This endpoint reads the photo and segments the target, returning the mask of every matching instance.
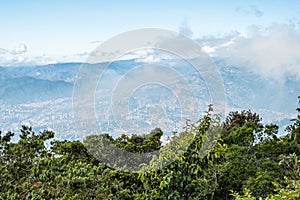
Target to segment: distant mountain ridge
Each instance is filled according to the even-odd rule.
[[[51,64],[39,66],[30,66],[8,67],[0,67],[0,80],[6,78],[15,78],[27,76],[28,77],[32,77],[38,79],[54,81],[59,80],[67,82],[74,82],[74,80],[76,76],[76,74],[82,63],[60,63],[58,64]]]
[[[224,84],[225,92],[229,106],[237,107],[260,108],[272,109],[279,111],[289,112],[294,108],[296,103],[295,98],[298,94],[300,90],[300,83],[298,80],[290,78],[281,84],[273,80],[263,78],[258,75],[248,71],[245,68],[232,66],[227,66],[220,61],[216,61],[216,64],[220,71]],[[82,63],[60,63],[41,66],[19,67],[0,67],[0,83],[1,87],[0,92],[1,99],[6,99],[8,104],[11,99],[12,98],[5,95],[18,96],[18,92],[26,91],[18,101],[11,101],[11,103],[16,102],[22,103],[22,98],[27,103],[30,99],[34,101],[44,100],[45,97],[38,99],[38,94],[35,95],[34,92],[38,92],[44,95],[47,93],[49,99],[66,96],[71,97],[71,88],[75,81],[78,72]],[[117,74],[126,72],[131,68],[140,64],[132,60],[123,60],[121,61],[117,61],[111,64],[108,69]],[[182,73],[185,73],[185,66],[182,66]],[[33,97],[24,97],[26,93]],[[291,106],[286,105],[286,102],[291,102]],[[41,87],[46,87],[48,91],[46,91]]]
[[[297,104],[296,99],[300,92],[300,81],[293,77],[288,77],[285,81],[279,82],[275,80],[264,78],[247,70],[246,68],[233,66],[228,66],[219,60],[214,60],[215,63],[220,72],[224,85],[226,100],[229,110],[235,110],[250,109],[254,111],[258,111],[266,121],[275,121],[280,124],[286,124],[295,111]],[[63,119],[68,119],[64,116],[67,112],[70,118],[72,110],[72,94],[74,84],[82,63],[61,63],[41,66],[0,67],[0,107],[2,103],[3,112],[9,112],[11,108],[4,105],[18,105],[42,102],[47,101],[54,101],[58,99],[66,99],[63,106],[59,103],[55,102],[55,112],[66,109],[63,113],[56,113]],[[114,82],[124,74],[134,67],[137,67],[142,64],[133,60],[122,60],[111,63],[107,69],[107,76],[103,78],[106,86],[115,84]],[[191,73],[186,69],[187,65],[179,61],[175,66],[177,71],[189,79],[196,80],[196,84],[195,91],[199,93],[200,100],[207,101],[208,91],[203,90],[204,80],[196,73]],[[32,115],[42,115],[33,111]],[[28,116],[22,120],[25,121],[31,117]],[[103,67],[110,63],[102,63]],[[14,116],[19,111],[14,111]],[[50,125],[51,121],[45,123]],[[169,61],[164,61],[163,65]],[[50,119],[55,118],[50,116]]]
[[[1,99],[7,103],[14,105],[15,104],[32,103],[53,100],[71,96],[72,92],[73,84],[63,81],[54,81],[32,78],[33,77],[23,76],[25,77],[10,78],[3,81],[0,85],[0,95]]]

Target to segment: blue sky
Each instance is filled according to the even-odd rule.
[[[59,63],[69,56],[69,61],[73,59],[76,60],[76,55],[91,51],[95,48],[103,41],[122,32],[140,28],[145,28],[149,27],[170,29],[176,31],[187,29],[193,31],[192,38],[200,38],[204,36],[216,36],[225,35],[231,32],[237,32],[247,34],[250,26],[261,27],[268,27],[275,23],[280,24],[287,24],[292,23],[299,27],[300,13],[300,0],[290,0],[284,1],[272,0],[238,0],[234,1],[230,0],[194,1],[174,1],[168,0],[164,1],[118,0],[103,1],[89,0],[85,1],[79,0],[44,1],[32,0],[25,1],[21,0],[11,0],[7,1],[0,1],[0,24],[1,28],[0,47],[0,65],[8,65],[12,62],[29,62],[43,58],[45,63],[57,60]]]

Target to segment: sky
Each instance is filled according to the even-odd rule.
[[[0,62],[0,66],[39,64],[45,64],[59,62],[83,61],[89,52],[93,51],[100,43],[116,35],[131,30],[143,28],[162,28],[181,32],[202,43],[204,50],[213,56],[228,58],[228,62],[234,64],[260,68],[266,67],[270,70],[278,69],[278,74],[283,73],[280,70],[289,58],[297,61],[289,64],[288,72],[299,72],[300,78],[300,58],[299,53],[295,52],[299,49],[300,39],[299,29],[300,23],[300,0],[294,0],[234,0],[192,0],[182,1],[168,0],[162,1],[154,0],[150,1],[132,0],[115,0],[105,1],[89,0],[85,1],[79,0],[44,1],[32,0],[25,1],[21,0],[2,0],[0,4]],[[280,55],[279,64],[270,62],[272,55],[266,61],[259,55],[269,48],[273,49],[274,56]],[[254,61],[240,59],[246,55],[255,56]],[[286,56],[281,55],[289,55],[292,51],[294,55]],[[268,68],[269,63],[275,66]],[[260,73],[265,74],[264,68]],[[235,48],[230,50],[229,46]],[[281,41],[278,45],[277,40]]]

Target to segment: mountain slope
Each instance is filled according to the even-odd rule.
[[[73,84],[62,81],[55,81],[43,80],[25,76],[26,77],[11,78],[4,81],[0,84],[0,96],[1,100],[7,103],[12,105],[16,104],[27,103],[39,102],[44,101],[58,99],[56,98],[70,97],[72,93]]]

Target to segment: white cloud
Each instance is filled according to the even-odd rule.
[[[25,44],[21,43],[20,45],[13,50],[12,49],[11,54],[22,54],[27,52],[27,46]]]
[[[6,55],[2,57],[0,57],[0,65],[9,66],[13,66],[22,64],[26,64],[30,63],[31,59],[23,56],[21,55],[16,56],[14,55],[9,54],[7,55]]]
[[[18,62],[21,63],[25,61],[25,58],[21,56],[18,56],[17,59]]]
[[[139,62],[150,63],[160,62],[161,60],[161,58],[157,56],[153,55],[150,55],[146,56],[142,58],[139,58],[135,61]]]
[[[226,43],[215,45],[205,49],[213,51],[214,55],[225,59],[228,64],[237,66],[246,67],[252,71],[266,77],[281,80],[288,75],[294,75],[300,78],[300,32],[293,24],[274,24],[266,28],[250,27],[248,37],[242,35],[232,38]]]
[[[240,33],[233,35],[229,36],[231,37],[226,36],[226,39],[222,39],[218,38],[215,42],[213,39],[209,39],[212,41],[210,41],[206,44],[202,45],[202,51],[203,51],[208,54],[213,55],[215,55],[215,52],[220,49],[232,46],[234,44],[238,41],[244,38],[246,38],[248,37],[244,34],[238,34]],[[201,40],[198,40],[200,43],[201,44]],[[209,43],[213,43],[211,44],[209,44]]]
[[[156,62],[160,62],[163,57],[162,58],[163,54],[164,53],[158,52],[151,48],[147,48],[145,49],[138,49],[127,53],[122,56],[117,58],[117,60],[130,60],[132,59],[136,61],[137,62],[151,63]]]
[[[161,55],[152,49],[139,49],[141,50],[137,50],[133,52],[132,53],[132,58],[136,58],[134,59],[138,62],[150,63],[159,62],[161,61]]]
[[[87,52],[78,53],[73,55],[65,55],[53,57],[54,56],[50,57],[46,55],[41,55],[31,56],[27,54],[27,46],[24,44],[20,44],[18,47],[12,50],[0,48],[0,66],[25,66],[38,65],[42,65],[53,64],[61,62],[84,62],[87,57],[90,54]]]
[[[213,56],[219,57],[224,59],[228,65],[232,65],[240,67],[245,67],[254,72],[259,74],[264,77],[270,77],[279,80],[283,80],[286,76],[295,75],[300,79],[300,31],[298,27],[292,24],[274,24],[265,28],[256,27],[256,26],[249,27],[247,34],[242,34],[238,32],[232,32],[225,35],[220,35],[215,37],[210,36],[197,40],[202,47],[203,51]],[[31,57],[27,55],[27,46],[21,43],[17,48],[11,50],[0,48],[0,65],[33,65],[37,64],[39,65],[60,62],[84,62],[90,54],[87,52],[71,55],[67,55],[59,57],[49,57],[45,55]],[[141,49],[129,53],[118,59],[134,59],[139,62],[151,63],[154,62],[160,62],[171,58],[161,52],[157,52],[152,49]],[[187,21],[184,21],[180,28],[181,33],[191,35],[192,33],[188,25]]]
[[[19,46],[12,50],[1,48],[0,49],[0,65],[7,66],[23,65],[22,64],[26,65],[30,63],[31,63],[31,58],[29,58],[25,55],[27,51],[27,47],[25,44],[21,43]]]
[[[203,51],[208,54],[211,54],[215,52],[217,50],[215,48],[207,45],[205,45],[201,48],[202,50]]]

